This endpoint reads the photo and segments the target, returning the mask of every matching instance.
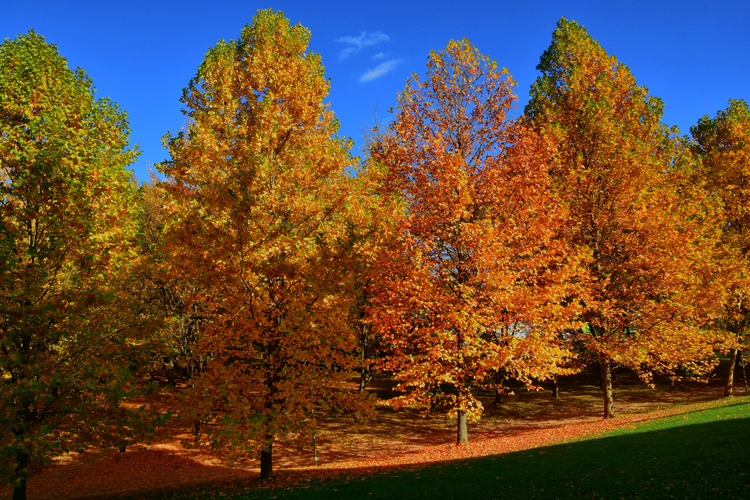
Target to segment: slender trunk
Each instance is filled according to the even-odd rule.
[[[17,450],[16,455],[15,480],[13,488],[13,500],[26,500],[27,496],[27,481],[28,467],[30,460],[29,454]]]
[[[608,358],[601,358],[600,362],[603,398],[604,398],[604,418],[613,418],[615,415],[613,401],[613,388],[612,379],[611,360]]]
[[[273,478],[272,454],[273,440],[273,436],[266,436],[266,443],[264,447],[261,451],[261,455],[260,459],[261,463],[260,472],[260,479],[263,480]]]
[[[553,384],[552,393],[553,398],[558,398],[559,396],[559,388],[558,377],[554,375],[553,380]]]
[[[372,372],[371,368],[367,366],[363,366],[360,370],[359,392],[364,392],[372,377]]]
[[[201,422],[199,421],[194,421],[193,425],[194,443],[196,445],[198,445],[200,441],[201,435]]]
[[[732,349],[730,356],[729,368],[725,386],[724,397],[729,396],[733,394],[733,388],[735,367],[737,363],[739,349]]]
[[[457,445],[468,445],[469,440],[468,437],[467,416],[465,411],[460,410],[458,411],[457,426]]]

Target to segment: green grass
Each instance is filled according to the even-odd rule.
[[[620,430],[595,438],[504,455],[459,461],[394,472],[363,476],[347,481],[330,481],[314,483],[300,488],[251,490],[207,488],[196,496],[251,499],[262,498],[294,499],[425,498],[519,498],[524,500],[538,498],[750,498],[750,397],[737,397],[723,400],[716,407],[694,411]]]

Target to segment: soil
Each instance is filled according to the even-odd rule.
[[[397,467],[417,467],[428,463],[482,455],[504,453],[575,439],[643,421],[708,405],[723,395],[723,383],[716,377],[706,384],[684,383],[674,385],[664,382],[651,389],[626,373],[615,382],[615,407],[617,418],[604,420],[600,391],[593,376],[584,374],[560,380],[560,397],[553,399],[551,390],[530,392],[520,388],[512,395],[505,395],[501,404],[493,406],[494,394],[482,394],[486,412],[479,422],[469,424],[470,446],[455,446],[455,420],[437,413],[425,416],[412,409],[404,408],[395,410],[387,404],[392,382],[387,379],[376,379],[371,389],[380,396],[374,419],[357,425],[344,418],[328,418],[322,424],[315,438],[317,459],[309,441],[303,446],[274,446],[275,485],[283,485],[336,476],[361,474]],[[195,447],[191,430],[174,422],[162,428],[152,444],[128,448],[123,454],[115,449],[102,449],[59,457],[28,479],[28,499],[113,498],[141,498],[151,493],[217,483],[230,483],[252,488],[259,474],[259,460],[250,457],[229,463],[204,443]],[[165,391],[155,404],[170,405],[169,395]],[[740,379],[735,387],[736,394],[742,395],[744,389]],[[0,496],[10,498],[10,492],[6,487]]]

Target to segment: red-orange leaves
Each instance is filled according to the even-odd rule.
[[[525,336],[551,343],[560,324],[562,296],[570,293],[564,286],[569,268],[564,265],[564,248],[556,238],[566,215],[550,194],[546,163],[550,155],[545,142],[505,116],[514,100],[511,77],[465,41],[450,43],[444,52],[430,55],[426,81],[412,79],[400,96],[397,116],[389,132],[372,146],[372,158],[384,167],[383,195],[403,198],[405,215],[395,228],[398,243],[384,255],[373,301],[373,321],[382,336],[386,357],[383,365],[401,380],[402,402],[422,404],[427,408],[444,403],[459,419],[459,442],[466,442],[466,417],[478,417],[483,409],[472,393],[472,387],[521,355]],[[563,351],[551,349],[540,355],[534,367],[547,366],[535,375],[544,377]]]

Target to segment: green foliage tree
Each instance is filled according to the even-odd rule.
[[[359,407],[362,397],[343,389],[342,382],[354,372],[356,342],[350,324],[353,293],[352,260],[356,250],[346,218],[352,207],[345,171],[352,163],[347,142],[336,138],[337,123],[324,101],[329,88],[319,56],[307,51],[309,31],[301,26],[292,26],[280,12],[260,11],[235,41],[222,41],[211,48],[183,96],[188,123],[187,131],[166,139],[172,159],[158,167],[169,179],[163,186],[171,196],[167,204],[171,220],[165,233],[171,247],[172,270],[190,280],[198,291],[187,299],[200,305],[205,317],[197,349],[208,360],[196,383],[192,408],[212,421],[214,445],[240,451],[260,451],[261,478],[271,477],[273,442],[292,439],[314,429],[316,412]]]
[[[750,327],[750,111],[746,102],[742,100],[730,100],[727,109],[719,111],[714,118],[703,116],[691,130],[693,141],[693,150],[699,158],[698,180],[706,183],[710,193],[722,201],[721,214],[719,219],[722,234],[718,249],[723,270],[721,285],[725,290],[722,311],[715,323],[723,338],[723,348],[730,350],[730,364],[725,386],[725,395],[731,395],[733,391],[734,370],[740,351],[748,347]]]
[[[95,97],[90,78],[80,69],[71,70],[56,48],[33,31],[0,44],[0,468],[14,488],[14,498],[24,498],[29,467],[59,453],[118,438],[128,421],[118,403],[128,394],[131,378],[126,361],[134,353],[137,340],[124,311],[130,310],[121,286],[133,256],[135,186],[126,167],[137,154],[128,145],[129,131],[125,113],[112,102]]]
[[[572,219],[567,236],[570,246],[584,250],[585,309],[580,318],[587,326],[575,335],[600,366],[602,375],[605,417],[614,416],[611,369],[614,363],[628,366],[648,381],[654,369],[675,374],[681,368],[695,374],[708,367],[701,362],[712,358],[712,349],[705,330],[698,327],[697,316],[706,298],[701,298],[702,266],[709,261],[714,233],[709,222],[712,212],[698,186],[687,182],[690,158],[682,142],[661,123],[663,103],[638,85],[627,67],[608,54],[579,24],[562,18],[557,25],[550,47],[545,51],[537,68],[543,73],[531,87],[531,99],[525,111],[529,120],[556,148],[552,187],[568,208]]]

